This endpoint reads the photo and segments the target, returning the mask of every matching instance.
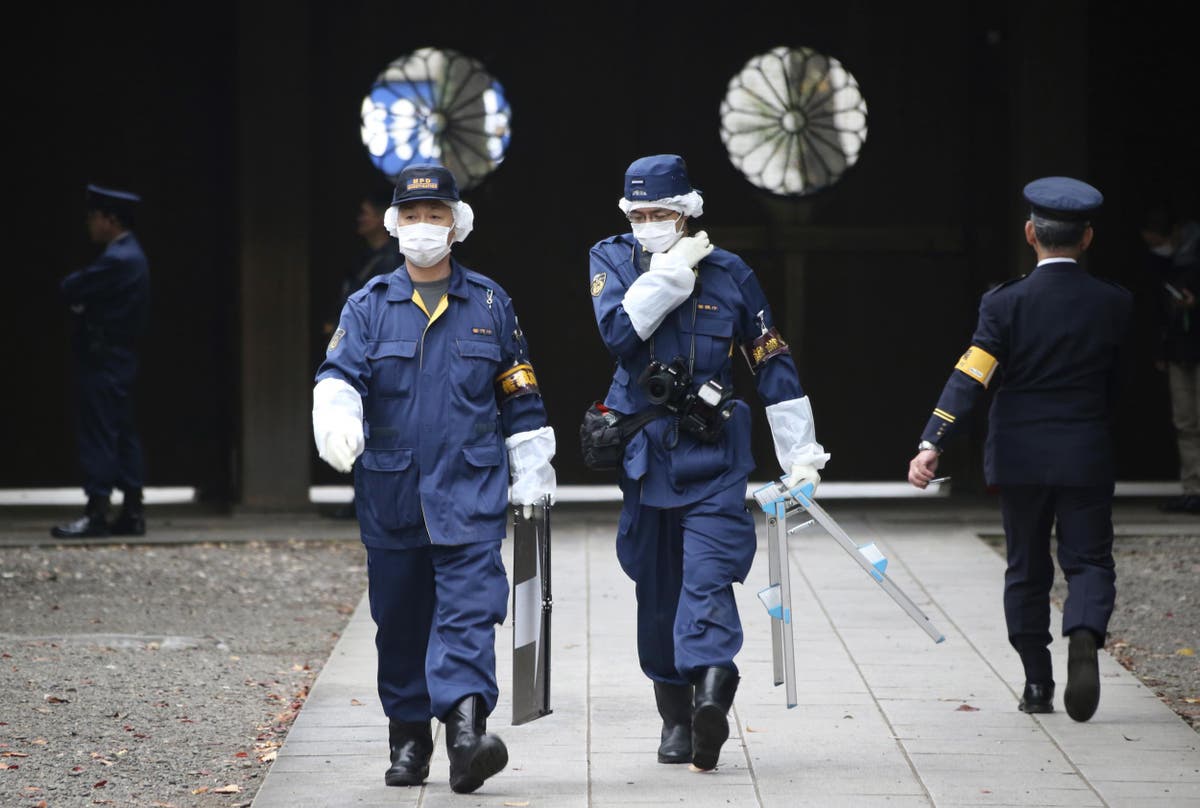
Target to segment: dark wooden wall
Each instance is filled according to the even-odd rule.
[[[115,7],[40,18],[6,59],[14,176],[3,300],[11,325],[2,419],[20,462],[3,465],[0,487],[76,484],[65,317],[54,290],[58,280],[96,254],[83,233],[82,190],[87,181],[131,188],[146,198],[138,231],[151,261],[155,306],[139,399],[150,485],[195,484],[209,500],[284,504],[308,483],[347,482],[316,460],[306,423],[311,377],[325,340],[318,326],[359,248],[353,220],[362,191],[381,182],[359,141],[359,104],[374,78],[392,59],[423,46],[452,48],[481,60],[504,86],[512,107],[513,142],[504,164],[467,197],[477,214],[475,233],[455,251],[463,262],[498,279],[515,298],[559,438],[559,483],[604,482],[581,467],[576,440],[578,414],[606,388],[610,363],[595,333],[586,286],[588,246],[626,226],[616,205],[625,166],[638,155],[669,151],[683,154],[707,204],[701,226],[756,267],[792,343],[823,441],[833,454],[827,480],[899,480],[930,408],[972,329],[980,293],[1033,265],[1021,238],[1021,185],[1040,174],[1073,173],[1094,182],[1108,197],[1089,266],[1136,291],[1137,329],[1118,441],[1122,479],[1172,479],[1176,472],[1164,380],[1150,368],[1152,289],[1141,272],[1140,208],[1161,189],[1193,192],[1200,168],[1186,121],[1197,109],[1195,49],[1182,27],[1103,3],[1069,2],[1024,15],[1009,4],[921,3],[890,7],[860,1],[837,4],[724,3],[714,15],[674,4],[608,3],[583,11],[437,8],[377,2],[239,7],[211,3],[186,26]],[[801,201],[775,197],[750,185],[729,162],[719,136],[719,106],[729,80],[749,58],[777,45],[810,46],[835,56],[856,76],[869,104],[869,138],[858,165],[831,189]],[[978,487],[982,411],[946,461],[956,478]],[[776,472],[769,435],[760,414],[754,443],[762,477]],[[737,385],[756,402],[742,372]]]

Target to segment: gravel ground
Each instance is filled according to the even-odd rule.
[[[0,807],[70,808],[99,805],[174,808],[249,806],[277,750],[365,588],[365,554],[359,542],[311,540],[170,545],[0,547],[0,762]],[[1122,663],[1200,732],[1200,661],[1191,653],[1200,648],[1197,576],[1200,571],[1199,534],[1117,538],[1118,596],[1108,647]],[[1066,593],[1059,579],[1053,596]]]
[[[0,548],[0,754],[0,805],[24,808],[91,806],[248,806],[305,697],[365,589],[365,553],[359,541],[173,545]]]
[[[1200,544],[1200,534],[1117,536],[1113,544],[1117,575],[1117,597],[1105,648],[1200,734]],[[1058,565],[1051,599],[1061,608],[1067,589]],[[1002,536],[984,537],[1000,554],[1004,553]],[[1056,672],[1056,678],[1065,684],[1065,672]]]

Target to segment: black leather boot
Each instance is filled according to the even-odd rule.
[[[470,793],[479,788],[485,780],[502,770],[508,762],[507,749],[499,737],[486,733],[486,707],[482,696],[474,694],[461,699],[443,719],[446,729],[446,743],[449,760],[449,779],[452,790],[457,793]]]
[[[131,535],[140,536],[145,534],[145,525],[142,492],[140,488],[125,492],[122,508],[117,518],[112,523],[109,528],[111,535]]]
[[[429,765],[433,749],[433,741],[430,721],[409,722],[389,720],[389,742],[391,766],[385,773],[385,783],[389,786],[413,786],[422,784],[429,776]]]
[[[692,721],[692,763],[699,770],[710,770],[716,768],[721,747],[729,735],[727,715],[731,708],[740,677],[727,668],[710,667],[705,669],[695,685],[694,706]]]
[[[663,720],[661,739],[657,757],[659,763],[669,764],[688,763],[692,761],[692,727],[693,687],[689,684],[685,685],[671,684],[655,681],[654,690],[658,711]]]
[[[59,538],[80,538],[109,536],[109,530],[107,520],[107,514],[109,506],[109,500],[105,497],[89,497],[85,510],[84,516],[71,522],[53,527],[50,532],[52,536]]]

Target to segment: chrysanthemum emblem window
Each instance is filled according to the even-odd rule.
[[[362,140],[373,163],[392,180],[409,163],[437,162],[452,171],[463,190],[477,185],[503,161],[511,138],[510,109],[502,85],[487,73],[480,61],[448,49],[422,48],[395,60],[379,75],[362,103]]]
[[[754,57],[731,80],[720,108],[721,134],[731,161],[753,185],[781,195],[808,195],[833,184],[858,160],[867,136],[867,105],[856,80],[837,60],[806,47],[793,48],[779,47]]]

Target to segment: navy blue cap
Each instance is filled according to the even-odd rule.
[[[142,199],[139,195],[130,192],[103,187],[88,183],[86,190],[86,203],[89,209],[105,210],[122,209],[132,209]]]
[[[670,154],[662,154],[643,157],[632,162],[626,170],[624,182],[624,198],[630,202],[643,201],[650,201],[688,194],[693,190],[688,177],[686,165],[681,156]]]
[[[392,205],[421,200],[439,200],[447,202],[461,201],[455,176],[443,166],[432,164],[408,165],[399,173],[392,199]]]
[[[131,192],[98,186],[93,184],[88,184],[86,188],[85,205],[85,211],[97,211],[115,216],[119,220],[127,227],[132,226],[136,209],[141,200],[140,196]]]
[[[1027,184],[1023,192],[1025,199],[1030,203],[1033,213],[1048,219],[1071,221],[1088,221],[1093,213],[1099,209],[1103,202],[1103,197],[1099,190],[1087,183],[1069,177],[1054,176],[1037,179]]]

